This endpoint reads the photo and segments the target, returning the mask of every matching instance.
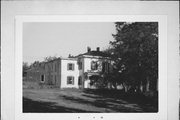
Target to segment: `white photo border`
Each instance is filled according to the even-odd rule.
[[[58,119],[68,120],[75,119],[82,120],[86,119],[87,120],[91,120],[94,116],[97,119],[106,120],[112,119],[113,120],[167,120],[167,84],[167,16],[165,15],[24,15],[25,16],[21,15],[15,17],[15,82],[15,120],[30,120],[34,119],[43,120],[60,120]],[[122,22],[158,22],[159,38],[158,48],[159,52],[158,67],[159,68],[158,72],[159,76],[158,91],[158,113],[72,113],[23,113],[22,110],[23,106],[22,97],[23,90],[22,81],[22,65],[23,55],[22,57],[23,48],[22,44],[23,40],[23,23],[26,22]]]

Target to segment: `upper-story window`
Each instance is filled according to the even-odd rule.
[[[103,62],[102,67],[102,72],[109,72],[109,63],[107,62]]]
[[[98,65],[96,61],[92,61],[91,64],[91,70],[97,70],[98,69]]]
[[[74,64],[72,63],[68,63],[67,68],[67,70],[74,70]]]

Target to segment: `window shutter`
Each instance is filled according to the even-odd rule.
[[[102,68],[102,72],[105,72],[105,63],[103,62]]]
[[[67,76],[67,84],[69,84],[69,76]]]
[[[74,64],[72,64],[72,70],[74,70]]]
[[[72,83],[74,86],[74,77],[72,77]]]

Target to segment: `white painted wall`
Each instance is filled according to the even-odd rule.
[[[100,58],[96,57],[98,58],[90,57],[87,57],[82,59],[84,59],[84,64],[83,62],[84,66],[83,65],[84,72],[93,72],[97,73],[102,71],[102,66],[103,68],[102,62],[106,62],[110,63],[111,61],[105,58],[104,59]],[[91,63],[92,61],[99,62],[98,65],[98,66],[97,70],[91,70]],[[85,78],[83,78],[84,82],[84,88],[90,88],[90,80],[85,80]],[[91,88],[93,87],[92,85]]]
[[[76,60],[64,59],[62,59],[61,62],[61,86],[59,87],[64,88],[79,88],[78,83],[78,78],[79,74],[78,65]],[[67,82],[67,76],[74,76],[74,85],[68,85]],[[67,64],[69,63],[73,63],[74,65],[74,70],[73,71],[69,70],[67,70]]]
[[[91,71],[91,62],[94,61],[98,61],[101,59],[95,58],[84,58],[84,64],[83,62],[84,67],[83,65],[84,72],[88,72]],[[84,88],[90,88],[90,80],[85,80],[85,78],[83,78],[84,82]],[[99,70],[93,70],[93,72],[99,72]]]

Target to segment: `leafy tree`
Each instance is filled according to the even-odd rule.
[[[121,22],[117,22],[116,25],[116,29],[117,33],[113,34],[114,40],[114,41],[109,42],[112,47],[110,51],[113,56],[114,64],[114,68],[116,76],[118,76],[115,80],[120,83],[126,83],[124,84],[131,86],[132,90],[138,89],[139,91],[139,86],[143,84],[144,91],[148,83],[150,83],[150,89],[152,90],[156,90],[157,83],[158,77],[158,23],[156,22],[139,22],[131,23]]]
[[[90,85],[92,86],[93,85],[99,88],[103,86],[103,83],[101,83],[100,79],[101,81],[101,76],[97,75],[93,75],[89,77],[90,81]]]
[[[40,63],[39,61],[35,61],[29,66],[32,67],[38,67]]]
[[[23,62],[23,70],[27,70],[29,67],[28,63],[27,62]]]
[[[44,62],[48,62],[56,59],[58,58],[55,56],[49,56],[44,58]]]

